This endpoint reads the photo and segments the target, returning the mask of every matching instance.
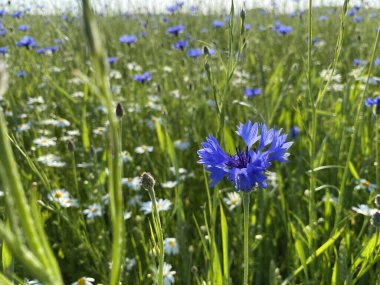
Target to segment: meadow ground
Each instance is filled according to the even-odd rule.
[[[83,0],[83,13],[39,16],[6,7],[0,11],[0,183],[0,238],[2,242],[0,284],[119,284],[271,284],[380,284],[380,220],[379,171],[380,93],[379,11],[357,6],[328,7],[296,12],[286,15],[264,10],[202,15],[193,7],[189,11],[179,3],[170,7],[167,14],[93,14],[87,0]]]

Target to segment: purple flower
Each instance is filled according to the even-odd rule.
[[[377,13],[370,13],[368,16],[368,18],[376,18],[377,17]]]
[[[211,25],[213,25],[211,26],[217,29],[223,27],[224,23],[223,21],[219,20],[214,20]]]
[[[356,23],[358,23],[362,22],[363,18],[361,15],[359,15],[357,16],[352,20]]]
[[[121,43],[131,45],[131,44],[136,42],[137,40],[137,36],[133,35],[124,35],[120,37],[119,40]]]
[[[322,16],[319,17],[319,21],[323,22],[327,21],[327,16],[322,15]]]
[[[374,63],[376,66],[380,66],[380,58],[376,58],[374,61]]]
[[[299,135],[300,134],[300,130],[298,126],[293,126],[295,127],[292,127],[290,131],[291,137],[292,139],[296,139]]]
[[[353,61],[353,65],[356,66],[363,65],[367,62],[365,60],[355,59]]]
[[[23,12],[21,11],[17,11],[13,13],[12,16],[14,18],[21,18],[23,14]]]
[[[61,47],[59,45],[55,45],[53,46],[49,46],[45,48],[45,51],[49,51],[53,53],[59,50],[60,50]]]
[[[251,24],[245,24],[244,26],[245,30],[251,30],[252,26]]]
[[[282,24],[278,21],[276,21],[276,22],[272,29],[279,34],[284,35],[285,35],[291,32],[292,31],[292,27],[290,26],[286,26]]]
[[[177,49],[184,50],[184,48],[188,45],[188,41],[180,40],[178,42],[174,44],[174,48]]]
[[[117,62],[118,58],[116,57],[108,57],[108,63],[113,64]]]
[[[19,47],[26,47],[28,48],[35,47],[37,46],[37,42],[35,41],[33,37],[29,36],[25,36],[19,41],[18,41],[16,45]]]
[[[232,155],[228,155],[223,151],[218,142],[212,135],[206,138],[207,141],[202,143],[203,148],[197,151],[199,158],[198,163],[203,164],[210,175],[212,182],[209,186],[213,187],[225,177],[233,183],[237,191],[241,190],[248,193],[252,191],[254,187],[258,187],[267,188],[265,172],[270,166],[272,161],[276,161],[285,162],[290,153],[285,153],[292,144],[292,142],[286,142],[287,134],[281,135],[282,129],[278,130],[272,129],[267,130],[266,124],[260,123],[252,124],[250,120],[245,124],[240,124],[237,129],[237,133],[244,141],[246,145],[245,149],[236,148],[236,153]],[[252,149],[253,145],[257,145]]]
[[[150,80],[152,78],[152,74],[149,72],[143,72],[145,73],[135,75],[134,74],[133,79],[138,82],[145,83],[145,82]]]
[[[261,94],[262,92],[261,88],[246,88],[244,91],[244,95],[250,98],[255,97]]]
[[[27,72],[25,71],[20,71],[18,72],[17,73],[17,77],[22,78],[27,76]]]
[[[189,49],[187,53],[188,56],[192,58],[196,58],[202,56],[203,52],[202,53],[202,49],[198,48],[194,49]]]
[[[184,28],[184,25],[177,25],[179,26],[175,26],[167,28],[167,32],[170,34],[175,34],[173,35],[178,36],[178,34],[183,32]]]
[[[198,12],[199,8],[198,6],[190,6],[189,8],[190,12],[194,13]]]
[[[378,98],[367,98],[365,101],[365,105],[368,107],[375,106],[373,105],[380,106],[380,97],[376,97]]]
[[[178,10],[178,6],[176,5],[169,5],[171,6],[167,6],[166,8],[168,12],[172,12],[172,13]]]
[[[4,55],[4,54],[8,53],[8,47],[4,46],[5,47],[0,47],[0,54]]]
[[[19,27],[18,25],[18,30],[21,31],[26,31],[30,28],[26,25],[20,25]]]

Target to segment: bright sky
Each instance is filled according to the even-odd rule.
[[[165,12],[167,6],[175,4],[177,0],[92,0],[91,3],[99,9],[103,10],[107,3],[111,9],[123,12],[127,11],[131,12],[138,11]],[[271,8],[275,2],[278,8],[282,11],[290,12],[295,10],[298,5],[303,9],[308,7],[309,0],[234,0],[235,5],[238,9],[244,6],[248,9],[254,7]],[[73,7],[78,7],[78,0],[11,0],[11,7],[15,8],[20,6],[34,8],[40,5],[45,7],[44,9],[48,11],[73,9]],[[185,2],[184,10],[188,10],[189,7],[193,5],[200,6],[204,10],[212,10],[221,11],[221,9],[228,12],[230,5],[230,0],[179,0],[177,2]],[[351,0],[350,5],[362,4],[380,9],[380,0]],[[343,6],[344,0],[313,0],[313,5],[318,6],[322,4],[327,5]],[[7,7],[8,0],[0,0],[0,7]]]

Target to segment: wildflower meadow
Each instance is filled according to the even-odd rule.
[[[174,1],[160,12],[147,9],[116,10],[106,3],[99,9],[99,1],[81,0],[71,9],[50,11],[37,4],[0,3],[0,285],[121,285],[176,284],[193,285],[380,284],[380,43],[380,11],[362,1],[360,5],[343,0],[333,6],[314,6],[312,0],[290,11],[279,9],[273,0],[272,7],[249,9],[230,0],[226,11],[209,9],[205,1]]]

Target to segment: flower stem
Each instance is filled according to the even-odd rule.
[[[250,194],[248,193],[244,193],[243,196],[244,219],[244,281],[243,285],[247,285],[248,283],[248,269],[249,265],[248,258],[249,249],[248,245],[249,235],[249,214]]]
[[[158,285],[162,285],[163,283],[163,275],[164,257],[163,236],[161,224],[158,211],[157,206],[154,188],[153,187],[147,189],[151,200],[152,201],[153,215],[153,221],[154,227],[158,241],[159,253],[159,262],[158,279],[157,281]]]

